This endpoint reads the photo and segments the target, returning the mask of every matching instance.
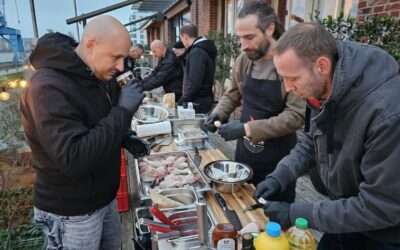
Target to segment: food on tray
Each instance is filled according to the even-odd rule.
[[[175,108],[175,94],[173,93],[166,93],[168,94],[164,94],[162,101],[163,105],[168,108],[172,109]]]
[[[152,186],[155,188],[161,188],[182,187],[186,185],[190,185],[198,181],[199,177],[194,175],[189,166],[188,160],[185,156],[179,155],[163,155],[165,156],[149,157],[144,157],[139,163],[139,169],[141,178],[145,182],[152,182]]]
[[[153,203],[157,204],[160,208],[171,208],[178,207],[184,205],[184,203],[180,202],[165,196],[160,194],[159,192],[155,190],[151,190],[150,193],[150,197]]]

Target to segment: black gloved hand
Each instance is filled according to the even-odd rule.
[[[150,145],[143,140],[136,136],[136,134],[134,131],[130,131],[123,139],[123,140],[122,144],[124,148],[136,158],[142,157],[146,155],[149,155],[150,151]]]
[[[132,115],[136,112],[139,106],[142,102],[144,97],[142,85],[133,83],[134,80],[131,80],[128,84],[121,88],[120,97],[119,95],[118,106],[119,106],[125,109]]]
[[[266,200],[273,200],[273,196],[278,194],[281,192],[281,188],[280,184],[275,178],[271,176],[267,176],[264,181],[261,182],[257,185],[255,195],[257,199],[262,198]]]
[[[230,140],[234,140],[242,137],[245,136],[245,130],[243,122],[242,124],[239,120],[235,120],[225,124],[221,125],[221,126],[218,130],[218,132],[224,139],[228,141]]]
[[[268,202],[264,205],[264,211],[265,215],[269,218],[270,221],[278,222],[284,230],[288,229],[291,225],[290,217],[289,212],[290,214],[290,204],[286,202],[285,202],[266,201]]]
[[[216,132],[217,128],[214,124],[215,121],[220,121],[222,125],[223,121],[220,118],[218,114],[216,112],[212,112],[208,117],[205,124],[206,129],[211,132]]]

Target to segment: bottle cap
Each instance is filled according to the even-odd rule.
[[[272,237],[279,237],[281,233],[281,227],[278,223],[274,222],[270,222],[266,224],[265,229],[268,235]]]
[[[295,222],[295,226],[300,229],[308,229],[308,223],[307,219],[299,217],[300,218],[296,218]]]

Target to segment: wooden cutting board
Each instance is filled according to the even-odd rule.
[[[251,205],[256,203],[253,197],[253,194],[255,190],[254,186],[250,184],[244,184],[239,190],[233,194],[221,193],[227,203],[229,208],[235,210],[243,226],[244,226],[252,222],[258,223],[260,229],[264,228],[265,223],[268,220],[264,213],[263,209],[257,209],[252,211],[244,212],[242,211],[250,205]],[[218,160],[222,160],[227,159],[225,155],[218,149],[211,149],[209,150],[201,150],[200,154],[202,157],[200,168],[204,167],[208,163],[212,161]],[[218,220],[218,223],[227,223],[228,221],[222,209],[216,201],[212,192],[208,192],[206,195],[207,201],[209,205],[212,209],[214,213],[216,220]]]

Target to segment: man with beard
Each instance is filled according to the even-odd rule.
[[[286,89],[292,91],[309,102],[306,118],[306,132],[293,149],[278,165],[275,171],[257,186],[256,196],[269,200],[264,209],[271,220],[279,222],[284,228],[292,225],[297,217],[307,218],[310,227],[325,233],[320,241],[318,249],[367,250],[400,249],[400,197],[398,193],[400,189],[399,174],[400,150],[399,138],[400,108],[399,102],[400,84],[399,66],[395,59],[383,50],[373,46],[346,41],[336,41],[332,35],[317,23],[303,23],[290,28],[278,41],[273,57],[278,73],[282,76]],[[274,197],[313,167],[317,169],[330,199],[316,202],[296,202],[291,204],[284,202],[274,201]]]
[[[240,40],[242,53],[237,59],[234,65],[232,87],[225,92],[215,109],[211,113],[207,121],[208,129],[216,132],[215,120],[223,123],[218,130],[219,134],[226,140],[233,140],[238,139],[235,156],[236,161],[248,164],[254,171],[252,182],[256,184],[263,180],[267,174],[271,173],[281,158],[287,155],[296,142],[296,130],[300,128],[304,122],[305,103],[299,98],[290,92],[286,92],[279,78],[272,61],[271,48],[282,33],[282,28],[274,11],[269,5],[255,2],[245,5],[239,13],[236,23],[236,33]],[[295,196],[294,185],[292,185],[278,198],[282,200],[293,201]],[[230,114],[243,102],[241,119],[228,122]]]

